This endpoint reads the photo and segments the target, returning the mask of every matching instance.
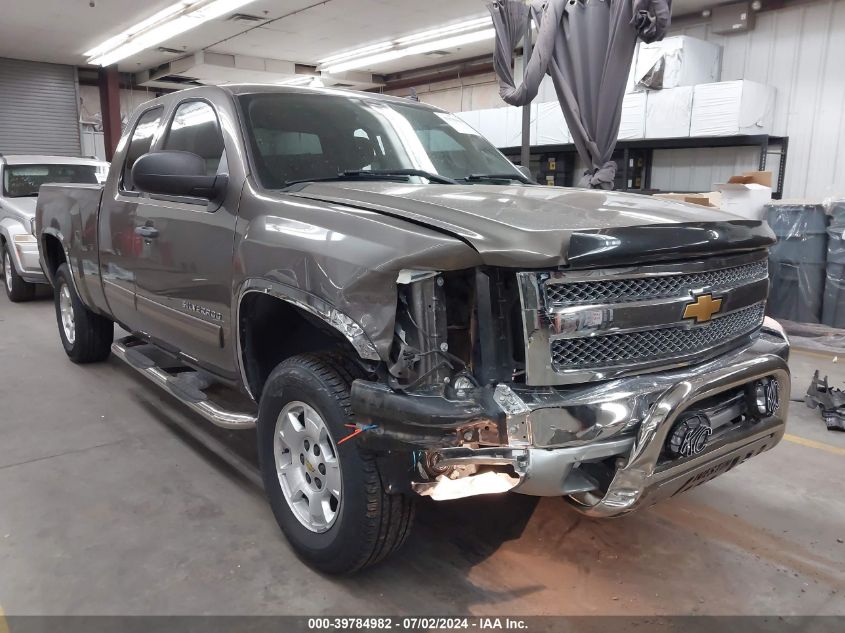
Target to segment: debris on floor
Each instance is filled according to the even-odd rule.
[[[830,387],[827,375],[823,380],[819,380],[819,371],[816,370],[807,391],[804,400],[807,406],[812,409],[819,408],[828,430],[836,430],[845,431],[845,391]]]

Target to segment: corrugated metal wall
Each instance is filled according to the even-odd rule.
[[[845,0],[825,0],[758,14],[755,29],[749,33],[723,36],[710,33],[708,25],[689,26],[672,32],[715,42],[723,47],[722,80],[746,79],[774,86],[777,90],[773,133],[790,136],[784,197],[820,199],[832,195],[845,195],[845,53]],[[742,149],[724,150],[679,150],[656,152],[651,185],[666,190],[684,190],[707,189],[730,173],[755,168],[757,163],[755,150]]]
[[[0,58],[0,153],[11,154],[15,153],[77,156],[81,154],[76,73],[75,67]]]

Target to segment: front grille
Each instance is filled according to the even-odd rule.
[[[707,324],[690,327],[670,327],[661,329],[609,335],[557,340],[551,342],[552,363],[555,371],[588,367],[594,368],[654,362],[687,355],[708,350],[752,332],[759,328],[764,315],[764,304],[759,304],[716,318]]]
[[[675,274],[634,278],[566,283],[546,283],[544,287],[546,306],[579,305],[595,303],[620,303],[656,299],[676,296],[697,289],[719,290],[738,286],[766,278],[768,274],[768,261],[764,259],[753,263],[716,270],[685,274]]]

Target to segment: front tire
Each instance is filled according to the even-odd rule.
[[[7,296],[11,302],[21,302],[31,299],[35,293],[35,285],[27,282],[19,275],[14,265],[11,254],[11,245],[6,244],[2,252],[3,262],[3,283]]]
[[[316,569],[329,574],[350,574],[381,560],[401,546],[407,538],[413,521],[414,499],[401,495],[389,495],[384,491],[374,456],[360,449],[355,438],[338,446],[337,442],[351,432],[345,425],[351,423],[350,384],[360,373],[354,364],[332,354],[303,354],[286,360],[276,367],[266,382],[260,402],[258,429],[259,460],[266,493],[277,522],[299,557]]]
[[[69,267],[65,263],[60,265],[55,275],[54,298],[57,320],[61,341],[67,355],[74,363],[81,364],[104,361],[109,356],[114,334],[113,322],[108,319],[89,310],[82,302],[76,293],[73,284]]]

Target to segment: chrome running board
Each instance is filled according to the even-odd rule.
[[[203,390],[212,384],[206,380],[197,371],[191,370],[174,374],[167,371],[158,365],[145,351],[155,350],[154,346],[131,336],[113,342],[111,349],[114,355],[214,425],[229,429],[247,429],[256,427],[257,415],[253,413],[229,410],[214,402]]]

